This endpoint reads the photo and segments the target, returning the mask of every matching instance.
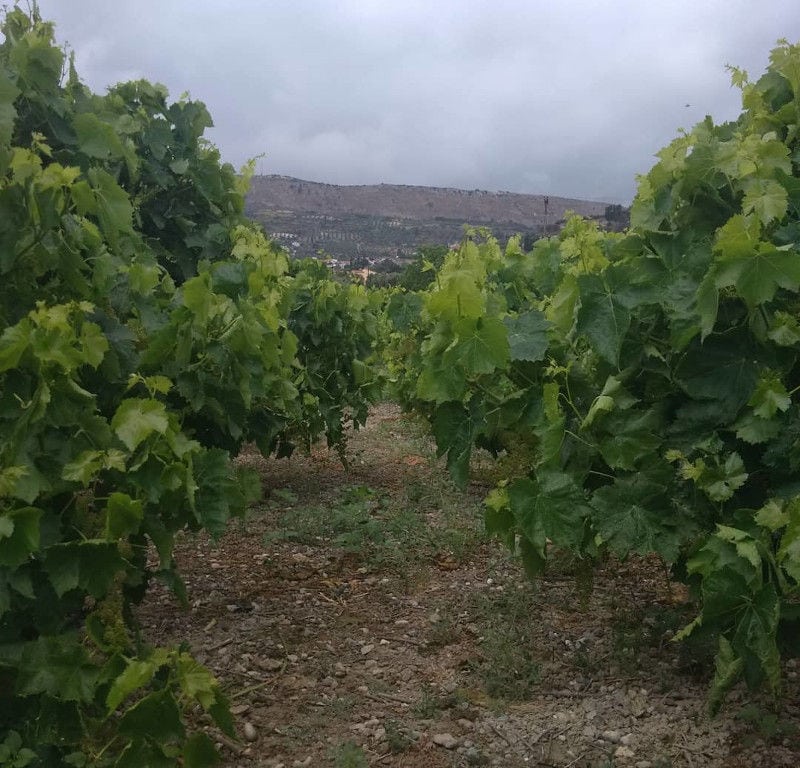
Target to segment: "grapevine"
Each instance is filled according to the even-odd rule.
[[[465,484],[473,446],[512,453],[519,468],[486,498],[486,527],[506,540],[534,575],[544,568],[549,542],[590,561],[610,551],[619,556],[656,553],[691,587],[699,603],[698,617],[681,633],[716,637],[718,651],[709,707],[714,712],[737,680],[779,693],[781,653],[796,654],[797,598],[800,585],[800,499],[797,479],[800,466],[800,326],[798,320],[800,277],[800,112],[800,46],[782,43],[772,52],[768,72],[755,83],[733,68],[733,81],[742,91],[743,112],[736,121],[716,126],[709,117],[658,153],[659,162],[640,180],[628,232],[613,235],[573,216],[558,236],[540,240],[528,254],[513,239],[503,251],[487,233],[469,232],[459,250],[449,255],[426,292],[399,295],[390,307],[397,321],[390,369],[406,405],[425,413],[455,481]],[[409,321],[405,309],[416,301],[420,317]]]

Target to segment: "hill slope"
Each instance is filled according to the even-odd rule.
[[[269,175],[253,177],[247,200],[247,212],[297,256],[310,256],[321,250],[341,259],[351,259],[359,255],[376,259],[411,257],[419,245],[430,243],[449,243],[460,239],[464,224],[487,226],[501,239],[517,233],[539,236],[546,230],[553,231],[568,209],[588,217],[603,218],[607,211],[607,203],[538,195],[388,184],[343,186],[308,181],[284,176]]]

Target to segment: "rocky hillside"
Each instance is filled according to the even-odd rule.
[[[596,219],[615,218],[626,213],[617,205],[550,196],[386,184],[342,186],[306,181],[290,177],[270,175],[254,177],[247,200],[248,215],[262,223],[270,234],[299,256],[316,255],[320,250],[345,261],[360,257],[375,260],[410,257],[420,245],[455,242],[460,238],[465,224],[487,226],[502,240],[516,233],[537,237],[546,231],[553,232],[568,210]]]

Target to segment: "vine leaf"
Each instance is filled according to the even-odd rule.
[[[521,360],[536,362],[543,359],[547,350],[548,342],[547,332],[550,325],[542,312],[531,310],[517,316],[504,318],[503,322],[508,334],[508,342],[510,349],[510,356],[512,360]]]
[[[56,700],[63,701],[90,702],[94,695],[94,691],[100,672],[99,668],[92,664],[85,649],[75,635],[66,634],[59,636],[41,637],[25,644],[20,660],[17,681],[17,693],[22,696],[30,696],[36,694],[45,694]]]
[[[152,399],[144,399],[133,398],[122,400],[112,420],[112,429],[131,452],[153,433],[165,434],[168,427],[168,420],[165,405],[159,401]]]

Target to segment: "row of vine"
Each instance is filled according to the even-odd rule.
[[[541,240],[526,254],[513,239],[503,252],[487,232],[470,232],[459,250],[450,253],[427,291],[395,294],[386,307],[395,327],[388,362],[403,402],[425,414],[454,479],[465,484],[473,445],[510,454],[506,464],[518,467],[486,499],[486,525],[519,553],[531,574],[543,570],[549,541],[590,562],[610,551],[620,556],[656,553],[695,591],[700,614],[679,636],[706,634],[719,643],[710,706],[715,712],[728,689],[739,680],[779,693],[781,653],[798,654],[800,549],[800,203],[800,46],[783,43],[772,52],[769,70],[756,83],[734,68],[733,81],[742,91],[743,111],[736,121],[716,126],[709,117],[658,153],[659,161],[640,181],[628,232],[608,234],[576,216],[557,237]]]

